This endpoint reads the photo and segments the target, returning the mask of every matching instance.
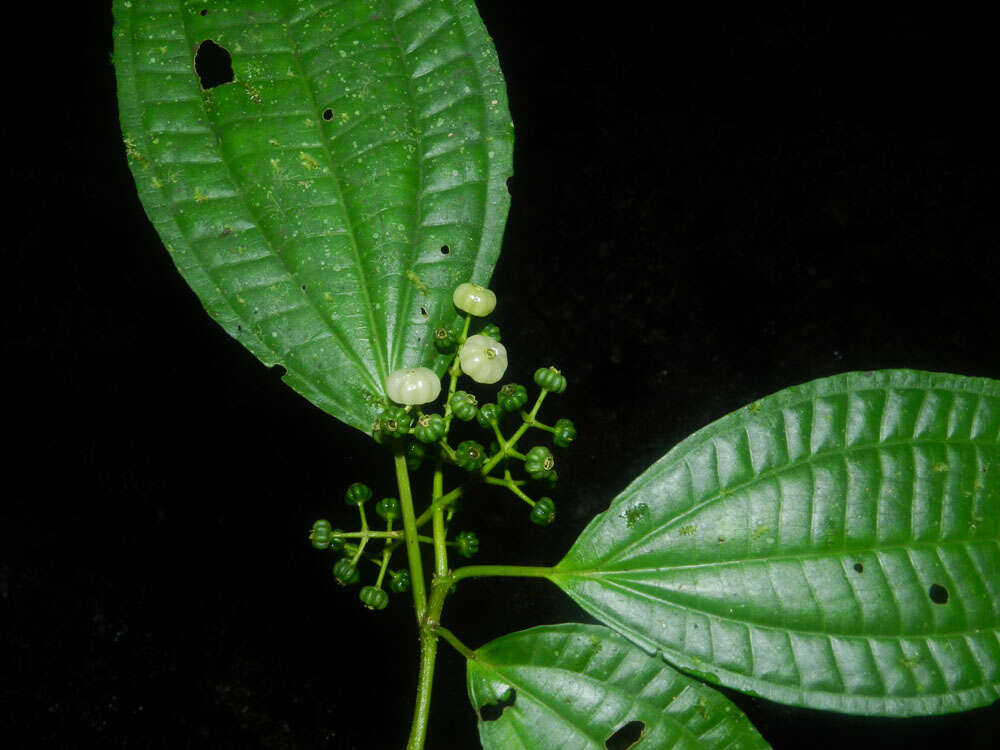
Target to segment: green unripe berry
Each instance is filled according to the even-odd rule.
[[[574,441],[577,435],[577,431],[574,424],[571,420],[565,418],[561,418],[554,424],[553,444],[559,447],[566,448]]]
[[[355,565],[352,563],[350,558],[345,557],[338,560],[333,567],[333,573],[339,584],[343,586],[352,585],[358,583],[360,579],[360,575]]]
[[[491,324],[487,324],[478,332],[479,334],[493,339],[498,342],[502,341],[499,328],[495,325]]]
[[[394,438],[398,438],[408,434],[412,418],[410,414],[403,407],[393,406],[387,406],[380,417],[382,432],[389,437]]]
[[[382,610],[387,606],[389,598],[388,594],[383,590],[374,586],[364,586],[359,593],[359,598],[366,608],[373,610]]]
[[[372,498],[372,489],[365,484],[358,482],[349,486],[345,494],[345,502],[349,505],[355,506],[360,505]]]
[[[439,414],[424,414],[417,421],[414,431],[416,438],[423,443],[435,443],[445,436],[447,429],[447,425],[443,417]]]
[[[498,393],[497,400],[498,405],[506,412],[515,412],[522,408],[526,403],[528,399],[528,395],[524,386],[516,383],[511,383],[503,386]]]
[[[534,382],[541,388],[550,392],[558,394],[562,393],[566,390],[567,383],[566,379],[559,370],[553,367],[539,368],[534,374]]]
[[[452,395],[449,401],[453,414],[459,419],[463,421],[470,421],[477,415],[477,400],[475,396],[464,391],[459,390]]]
[[[412,471],[419,469],[422,464],[425,457],[425,450],[423,444],[418,442],[409,442],[406,447],[405,454],[405,460],[408,469]]]
[[[442,354],[453,354],[458,343],[456,339],[449,330],[443,327],[437,327],[433,334],[433,340],[435,348]]]
[[[376,512],[385,521],[401,519],[401,510],[399,500],[394,497],[388,497],[380,500],[375,506]]]
[[[483,464],[487,457],[484,449],[482,445],[474,441],[464,441],[459,444],[455,450],[456,456],[456,464],[461,468],[471,472],[479,469]]]
[[[501,414],[500,408],[497,404],[491,403],[486,403],[480,408],[476,418],[479,425],[485,429],[489,429],[492,424],[496,424]]]
[[[409,590],[411,585],[411,578],[408,570],[402,570],[390,573],[390,580],[389,587],[392,592],[397,593],[403,593]]]
[[[539,526],[548,526],[554,521],[556,513],[553,501],[547,497],[541,497],[535,504],[530,513],[530,518],[531,522]]]
[[[529,450],[525,457],[525,470],[532,478],[540,480],[548,478],[554,473],[555,459],[551,452],[547,447],[541,446],[536,446]]]
[[[331,538],[331,530],[328,521],[322,520],[315,522],[309,536],[312,546],[316,549],[326,549],[330,546]],[[319,526],[325,522],[325,527]]]
[[[342,551],[345,547],[346,541],[341,535],[344,533],[342,529],[337,528],[332,530],[331,535],[329,550],[336,552]]]
[[[466,558],[471,558],[479,551],[479,541],[475,533],[470,531],[462,531],[456,537],[457,549],[459,554]]]

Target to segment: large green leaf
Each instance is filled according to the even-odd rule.
[[[782,702],[853,713],[900,716],[952,712],[992,703],[1000,694],[1000,382],[910,370],[843,374],[782,391],[729,415],[689,437],[645,472],[592,521],[557,568],[551,579],[594,616],[678,666],[713,681]]]
[[[512,131],[504,86],[495,51],[471,0],[238,0],[223,3],[183,0],[115,0],[114,62],[117,73],[120,114],[128,159],[144,206],[180,271],[212,317],[265,363],[285,368],[285,381],[320,408],[368,433],[389,372],[403,366],[445,366],[427,344],[433,327],[454,321],[450,290],[465,280],[487,283],[498,255],[509,201],[505,180],[511,173]],[[211,40],[230,53],[235,80],[204,90],[193,63],[204,40]]]
[[[717,691],[687,677],[651,657],[608,628],[578,624],[539,627],[501,637],[480,648],[467,663],[467,680],[470,700],[480,716],[479,733],[486,750],[548,749],[561,748],[604,750],[607,739],[633,722],[641,722],[642,735],[635,748],[765,748],[769,747],[738,708]],[[481,714],[486,706],[503,707],[499,716],[487,721]]]

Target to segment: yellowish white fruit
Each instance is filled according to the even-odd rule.
[[[439,396],[441,389],[440,378],[430,369],[423,367],[398,369],[389,374],[386,382],[387,394],[392,401],[404,405],[418,405],[432,402]]]
[[[463,372],[478,383],[491,384],[498,382],[503,376],[508,366],[508,359],[506,350],[504,346],[492,338],[481,334],[468,337],[459,350],[460,366]]]

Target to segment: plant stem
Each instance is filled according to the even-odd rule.
[[[468,578],[483,577],[512,577],[549,578],[555,574],[555,568],[535,566],[500,565],[478,565],[474,566],[464,566],[457,569],[450,574],[446,580],[449,585],[456,583],[461,580]]]
[[[427,603],[424,577],[414,509],[405,457],[401,449],[396,448],[394,459],[405,538],[405,543],[411,578],[411,587],[418,624],[423,621]]]
[[[448,566],[446,542],[446,533],[443,508],[439,501],[443,492],[443,476],[440,460],[435,467],[432,492],[433,528],[435,567],[435,576],[444,576],[448,574]]]
[[[475,653],[462,643],[450,630],[442,626],[439,626],[435,629],[437,634],[445,640],[454,648],[467,659],[472,660],[477,660]]]
[[[437,648],[437,635],[425,628],[421,628],[420,633],[421,656],[417,690],[410,736],[407,746],[407,750],[423,750],[426,738]]]
[[[439,624],[445,598],[451,584],[449,576],[435,578],[432,585],[430,602],[420,623],[420,643],[421,647],[420,670],[410,736],[406,750],[423,750],[426,738],[437,648]]]

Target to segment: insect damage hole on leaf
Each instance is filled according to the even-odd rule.
[[[618,729],[606,740],[605,745],[606,750],[626,750],[634,746],[640,739],[645,729],[645,723],[641,721],[635,720],[624,725]]]
[[[930,585],[928,592],[930,600],[935,604],[942,605],[948,603],[949,595],[947,588],[939,584],[935,583]]]
[[[858,562],[853,565],[853,569],[858,573],[863,573],[864,569],[864,567],[862,563]]]
[[[225,48],[208,39],[199,44],[196,51],[194,63],[195,71],[199,77],[202,88],[206,90],[225,84],[230,83],[234,80],[234,74],[231,55]]]
[[[482,706],[479,710],[479,716],[482,721],[490,722],[499,719],[502,715],[504,710],[515,703],[516,697],[516,692],[513,688],[509,688],[505,695],[499,698],[496,703],[488,703]]]
[[[328,108],[322,112],[322,118],[326,121],[331,121],[333,118],[333,113],[332,109]]]
[[[450,253],[450,249],[449,245],[445,244],[441,246],[440,250],[441,254],[447,255]]]

